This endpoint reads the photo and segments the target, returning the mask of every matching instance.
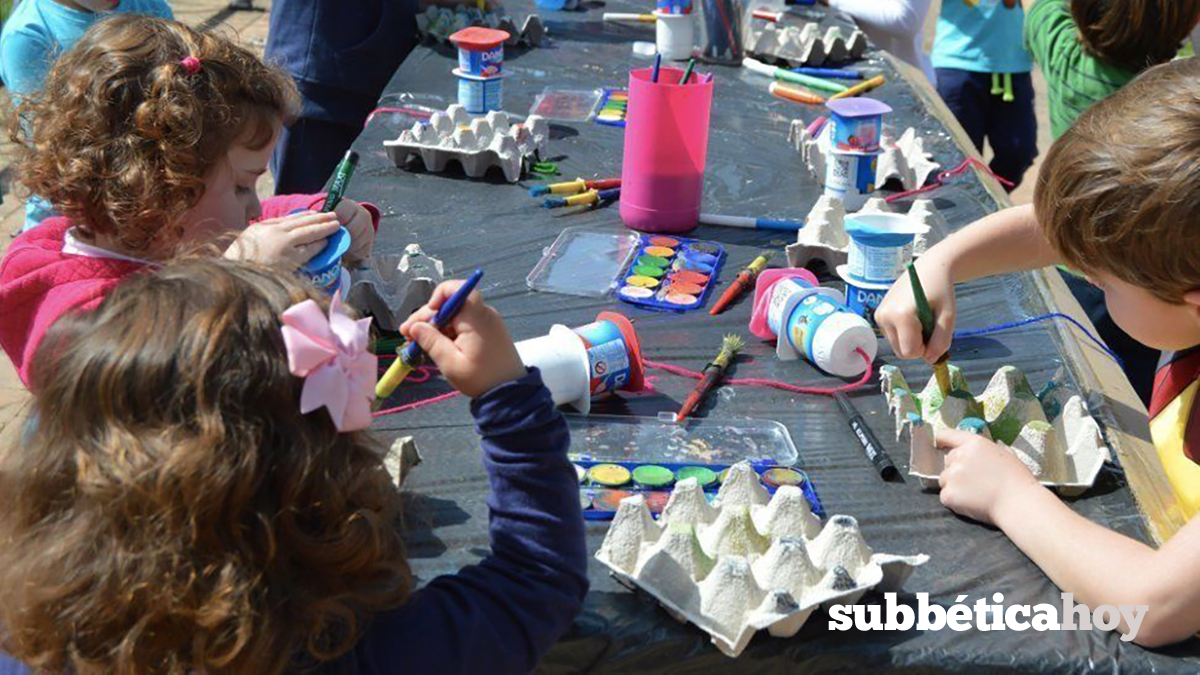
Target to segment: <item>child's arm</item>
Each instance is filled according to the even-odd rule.
[[[1075,594],[1074,601],[1095,608],[1100,605],[1146,605],[1150,608],[1143,614],[1134,613],[1132,623],[1123,616],[1117,630],[1144,646],[1153,647],[1180,641],[1200,630],[1200,520],[1194,519],[1158,550],[1084,519],[1065,505],[1049,490],[1042,486],[1011,452],[977,435],[962,431],[946,431],[938,433],[938,445],[950,450],[940,480],[942,502],[953,511],[1000,528],[1061,590]]]
[[[526,372],[500,316],[473,293],[458,316],[440,334],[426,322],[462,281],[439,285],[430,304],[413,315],[402,327],[402,333],[417,340],[454,386],[474,398],[472,405],[482,443],[491,490],[488,500],[491,553],[478,564],[432,580],[403,607],[377,617],[355,652],[361,672],[522,673],[533,671],[541,657],[569,628],[587,593],[587,558],[576,474],[566,456],[569,440],[567,427],[536,372]]]
[[[954,284],[994,275],[1040,268],[1060,262],[1061,258],[1040,233],[1032,205],[1011,207],[990,215],[954,233],[927,251],[915,264],[928,300],[937,320],[935,328],[928,344],[924,344],[911,288],[906,275],[896,281],[876,311],[875,318],[899,358],[924,358],[930,362],[936,361],[950,347],[955,319]]]

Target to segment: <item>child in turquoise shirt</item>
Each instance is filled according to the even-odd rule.
[[[931,57],[936,74],[938,91],[980,152],[986,139],[995,155],[990,165],[993,171],[1016,185],[1037,156],[1037,124],[1033,106],[1032,61],[1024,46],[1022,31],[1024,15],[1018,0],[944,0],[937,23],[935,42]]]
[[[0,32],[0,75],[15,104],[25,97],[39,90],[54,61],[74,44],[87,28],[108,13],[136,13],[173,20],[173,12],[164,0],[23,0],[15,8]],[[25,230],[32,228],[53,213],[52,205],[35,195],[31,195],[26,204]]]

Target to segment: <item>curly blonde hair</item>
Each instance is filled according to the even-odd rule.
[[[54,64],[41,91],[21,102],[9,128],[16,145],[16,175],[25,189],[46,199],[62,213],[72,218],[84,236],[99,234],[114,237],[124,248],[139,253],[158,246],[169,253],[182,236],[181,221],[203,196],[206,176],[238,140],[257,150],[272,141],[276,124],[291,122],[300,107],[296,84],[282,71],[265,64],[253,54],[221,36],[199,33],[181,23],[135,15],[116,15],[97,22]],[[192,74],[182,61],[194,56],[202,66]]]
[[[293,276],[242,262],[186,260],[122,283],[93,313],[60,319],[44,342],[35,365],[37,429],[24,445],[0,453],[0,624],[4,650],[32,667],[57,671],[121,673],[194,671],[271,673],[335,659],[353,646],[375,613],[404,603],[412,580],[397,529],[400,495],[385,472],[380,451],[363,432],[338,433],[325,409],[301,416],[299,404],[303,381],[289,372],[278,316],[294,303],[311,298],[324,305],[328,300]]]

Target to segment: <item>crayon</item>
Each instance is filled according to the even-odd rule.
[[[872,90],[886,83],[886,78],[882,75],[877,75],[831,96],[831,100],[855,96]]]

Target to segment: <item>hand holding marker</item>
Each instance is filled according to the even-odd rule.
[[[386,399],[414,369],[422,364],[425,354],[419,345],[414,341],[409,341],[396,351],[398,356],[378,383],[375,391],[377,399]],[[464,302],[478,284],[483,274],[482,270],[476,270],[460,288],[442,305],[430,323],[436,329],[441,330],[461,309]]]

